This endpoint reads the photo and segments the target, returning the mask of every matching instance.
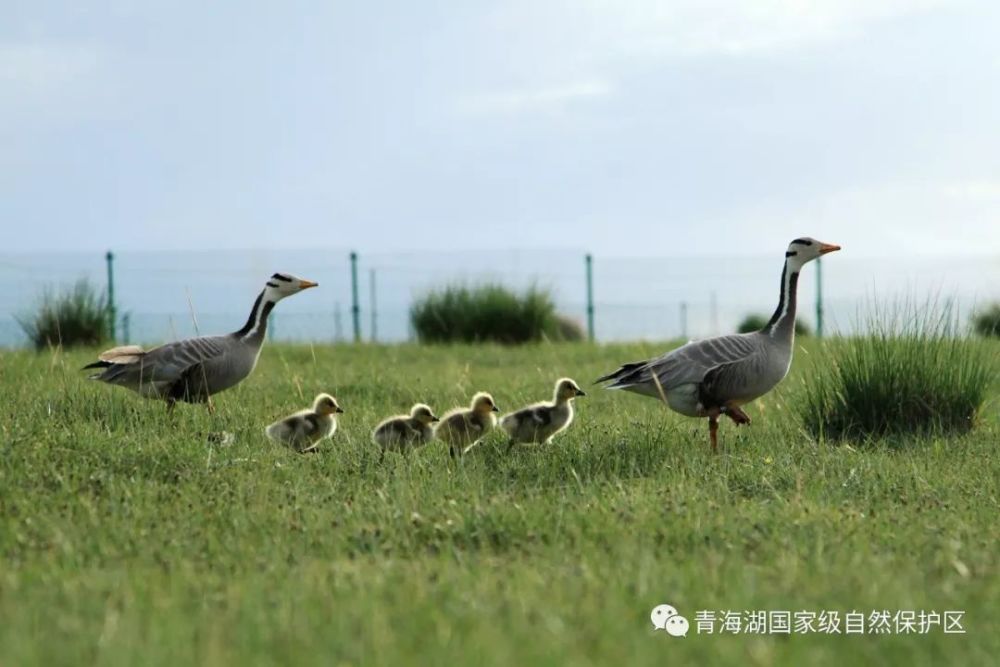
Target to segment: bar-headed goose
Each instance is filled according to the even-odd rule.
[[[563,378],[556,381],[553,402],[545,401],[533,404],[504,416],[500,420],[500,425],[510,438],[510,445],[517,443],[548,443],[555,435],[568,427],[574,418],[573,399],[586,395],[573,379]]]
[[[445,414],[435,429],[435,436],[440,440],[448,444],[450,453],[453,458],[462,454],[496,425],[498,408],[492,396],[484,391],[474,395],[469,408],[456,408]]]
[[[718,416],[725,414],[738,424],[750,424],[750,418],[740,407],[772,390],[787,374],[792,360],[798,276],[804,264],[827,253],[840,250],[840,246],[820,242],[811,238],[799,238],[791,242],[787,249],[781,276],[779,302],[773,315],[762,329],[751,333],[726,335],[691,342],[655,359],[626,364],[614,372],[599,378],[597,382],[613,381],[607,388],[621,389],[664,400],[671,409],[687,416],[708,418],[712,451],[717,451]]]
[[[432,424],[439,421],[429,406],[422,404],[417,404],[412,407],[410,414],[391,417],[381,422],[373,431],[372,438],[374,443],[381,446],[383,450],[394,450],[406,452],[410,449],[424,445],[431,441],[434,436],[434,430]]]
[[[322,440],[333,436],[337,427],[337,415],[344,412],[334,397],[322,392],[315,398],[312,408],[297,412],[271,424],[265,430],[266,435],[273,441],[290,447],[301,453],[314,451]]]
[[[278,301],[319,284],[282,273],[275,273],[267,281],[263,290],[257,297],[247,321],[242,328],[228,335],[196,337],[162,345],[147,351],[136,345],[121,346],[100,353],[99,360],[84,367],[104,369],[89,377],[100,381],[130,389],[145,397],[165,400],[169,410],[178,401],[194,403],[207,402],[211,411],[210,396],[236,385],[254,370],[265,338],[268,316]]]

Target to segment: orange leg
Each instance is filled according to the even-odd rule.
[[[725,408],[725,414],[731,418],[737,425],[749,425],[751,422],[751,418],[738,406],[734,405],[730,405]]]

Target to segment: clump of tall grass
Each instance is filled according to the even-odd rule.
[[[562,339],[563,333],[551,295],[546,291],[533,287],[520,294],[498,284],[486,284],[477,286],[452,285],[434,291],[415,301],[410,310],[411,323],[420,341],[428,343],[493,341],[508,344],[526,343],[546,339]]]
[[[1000,338],[1000,303],[993,303],[988,307],[976,312],[973,317],[973,327],[978,334],[984,337],[995,337]]]
[[[106,297],[86,279],[80,279],[71,287],[58,292],[51,288],[45,288],[35,311],[29,315],[15,318],[20,326],[36,349],[43,349],[50,346],[96,346],[107,340],[109,312]]]
[[[908,302],[888,307],[873,303],[860,323],[863,334],[855,337],[836,339],[827,343],[806,380],[803,394],[797,408],[806,429],[816,437],[865,441],[886,436],[964,433],[974,426],[987,397],[994,371],[995,355],[986,343],[965,336],[950,307],[931,301],[922,305]]]

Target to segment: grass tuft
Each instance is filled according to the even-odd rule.
[[[427,343],[482,342],[489,341],[507,344],[517,344],[547,340],[560,340],[571,335],[569,328],[556,313],[551,295],[546,291],[533,287],[520,294],[496,283],[476,286],[453,285],[431,292],[414,303],[410,311],[411,321],[420,341]]]
[[[964,336],[950,307],[938,308],[935,302],[918,305],[909,302],[893,306],[872,305],[862,329],[868,331],[867,335],[827,342],[796,405],[806,428],[813,436],[864,441],[902,435],[962,434],[973,428],[987,398],[994,373],[995,356],[985,344]]]
[[[107,340],[109,313],[105,296],[86,279],[80,279],[70,288],[59,292],[46,288],[34,313],[28,316],[15,318],[36,349],[41,350],[53,346],[73,347],[78,346],[98,346]]]
[[[975,313],[973,317],[973,328],[980,336],[1000,338],[1000,303],[993,303],[988,307]]]

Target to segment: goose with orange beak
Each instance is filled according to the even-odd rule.
[[[759,331],[743,334],[725,335],[691,342],[658,358],[625,364],[615,371],[600,378],[597,382],[610,382],[606,388],[624,390],[663,400],[671,409],[683,415],[708,419],[712,452],[718,451],[717,434],[719,415],[727,415],[738,425],[749,424],[751,419],[740,407],[771,391],[787,374],[792,362],[798,276],[805,264],[825,254],[840,250],[840,246],[821,242],[812,238],[798,238],[791,242],[786,251],[782,272],[778,305],[769,321]]]
[[[213,410],[210,397],[241,382],[254,370],[264,341],[270,312],[280,300],[309,288],[316,287],[318,283],[283,273],[275,273],[267,280],[264,288],[256,298],[248,319],[241,329],[226,335],[196,337],[165,344],[147,351],[136,345],[119,346],[101,353],[98,360],[84,367],[88,369],[101,369],[90,378],[132,390],[147,398],[166,400],[169,411],[179,401],[207,404],[209,411]]]

